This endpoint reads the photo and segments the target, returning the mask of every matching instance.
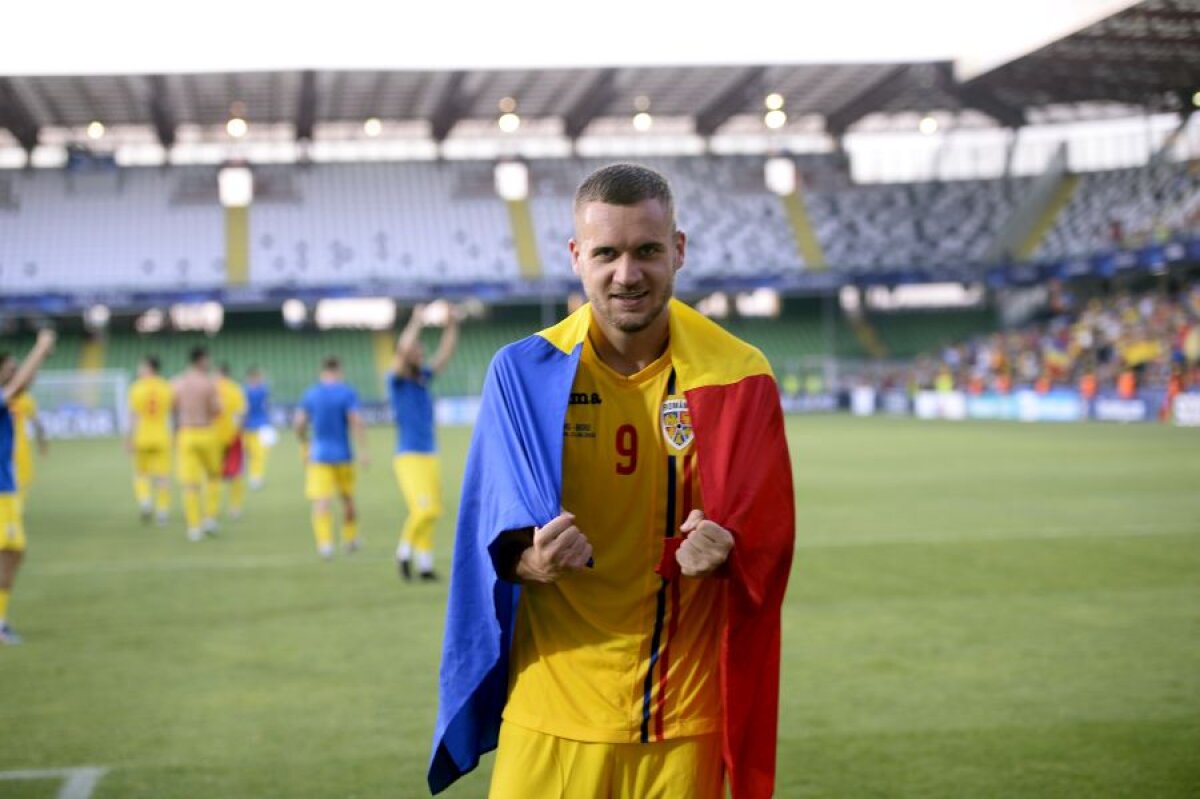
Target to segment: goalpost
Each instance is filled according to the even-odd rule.
[[[118,370],[79,371],[74,370],[47,370],[39,373],[31,390],[38,405],[38,418],[51,438],[109,437],[124,434],[128,429],[127,401],[129,378],[126,372]]]

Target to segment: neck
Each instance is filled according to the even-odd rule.
[[[594,314],[589,332],[593,347],[601,361],[618,373],[627,376],[635,374],[645,368],[663,354],[667,346],[669,338],[669,312],[665,309],[649,327],[632,333],[609,327]]]

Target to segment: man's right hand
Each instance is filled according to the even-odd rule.
[[[532,546],[527,547],[521,555],[516,568],[516,576],[523,581],[550,584],[566,573],[585,568],[592,557],[592,548],[586,537],[574,524],[575,515],[565,512],[543,526],[534,529]]]
[[[36,341],[36,345],[47,351],[52,350],[57,338],[55,331],[48,328],[42,328],[38,333]]]

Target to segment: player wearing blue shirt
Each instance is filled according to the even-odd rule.
[[[433,378],[445,368],[455,351],[458,335],[458,310],[450,305],[444,332],[431,362],[427,366],[419,336],[426,312],[424,306],[417,306],[397,342],[389,391],[394,421],[397,427],[397,440],[393,468],[408,510],[396,554],[400,574],[405,579],[411,579],[414,553],[421,580],[436,580],[433,568],[433,545],[434,531],[441,512],[440,467],[436,449],[433,400],[429,387]]]
[[[252,490],[259,490],[264,484],[267,459],[274,432],[271,428],[270,415],[270,388],[264,381],[261,371],[257,366],[247,370],[246,381],[243,386],[247,402],[247,410],[243,425],[244,430],[243,439],[247,452],[248,460],[247,468],[249,485]]]
[[[7,610],[14,581],[23,558],[26,544],[23,516],[14,460],[14,434],[13,417],[9,407],[23,390],[29,386],[42,363],[53,349],[55,338],[54,331],[41,330],[32,351],[18,367],[16,358],[7,353],[0,353],[0,644],[18,644],[21,640],[7,622]]]
[[[352,429],[358,441],[360,462],[365,466],[369,461],[366,445],[365,430],[359,410],[358,395],[354,388],[344,382],[339,360],[334,356],[323,360],[319,381],[307,390],[297,411],[293,425],[306,450],[306,496],[312,503],[312,523],[319,554],[324,559],[330,559],[334,551],[333,520],[333,496],[340,495],[343,509],[341,540],[347,552],[358,550],[357,519],[353,493],[355,480],[354,454],[350,439]]]

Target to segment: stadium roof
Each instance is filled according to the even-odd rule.
[[[868,115],[879,112],[977,111],[1010,128],[1024,124],[1031,109],[1065,104],[1116,102],[1153,110],[1190,109],[1192,93],[1200,88],[1200,0],[1149,0],[1135,4],[1098,0],[1090,8],[1119,9],[1098,21],[1085,15],[1070,18],[1089,21],[1084,27],[998,65],[990,65],[987,54],[970,61],[943,57],[923,60],[673,66],[602,66],[567,68],[463,69],[324,69],[99,75],[15,74],[0,78],[0,123],[25,149],[32,149],[42,128],[79,129],[98,119],[106,125],[153,126],[161,143],[170,146],[180,125],[220,126],[235,112],[252,124],[289,124],[298,139],[311,139],[318,123],[369,119],[425,121],[434,139],[443,139],[462,120],[495,120],[501,98],[513,97],[523,118],[560,118],[564,134],[574,139],[599,117],[627,117],[647,103],[656,116],[690,118],[699,134],[710,135],[736,115],[761,114],[766,93],[781,93],[790,119],[820,117],[827,131],[838,136]],[[1021,0],[1013,0],[1007,13],[1021,16]]]

